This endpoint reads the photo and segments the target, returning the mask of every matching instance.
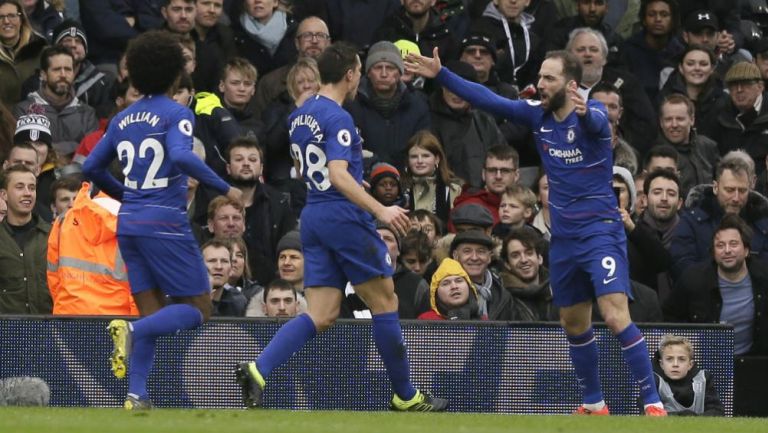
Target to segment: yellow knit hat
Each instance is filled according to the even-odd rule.
[[[437,303],[437,289],[441,281],[445,278],[451,276],[460,276],[464,278],[477,298],[477,291],[469,276],[458,261],[450,258],[445,258],[432,276],[430,287],[430,305],[432,310],[441,316],[444,315],[438,310]]]

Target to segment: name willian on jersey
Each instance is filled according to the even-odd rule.
[[[122,130],[129,125],[135,123],[140,122],[144,122],[149,123],[153,128],[158,124],[160,120],[159,116],[151,112],[141,111],[142,112],[131,113],[126,116],[118,123],[118,127]]]
[[[308,114],[299,114],[291,123],[289,133],[292,136],[296,127],[305,126],[309,128],[314,139],[313,142],[322,143],[324,135],[317,120],[312,115]]]

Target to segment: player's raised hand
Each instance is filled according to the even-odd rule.
[[[380,221],[390,226],[398,235],[402,237],[406,235],[410,228],[410,220],[407,210],[398,206],[387,206],[382,209],[376,217]]]
[[[573,102],[574,106],[574,110],[578,116],[583,116],[587,113],[587,105],[585,99],[579,94],[577,90],[568,90],[569,98]]]
[[[438,49],[436,46],[433,50],[433,57],[431,58],[420,55],[414,53],[410,53],[406,56],[404,64],[407,71],[427,78],[434,78],[439,72],[442,66],[438,53]]]
[[[226,195],[229,199],[241,202],[242,201],[242,197],[243,195],[242,190],[233,186],[231,186]]]

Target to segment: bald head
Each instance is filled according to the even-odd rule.
[[[329,46],[331,42],[328,28],[325,22],[321,19],[311,15],[300,22],[296,35],[296,47],[300,55],[311,57],[317,59],[322,52]]]

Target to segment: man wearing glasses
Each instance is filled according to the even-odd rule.
[[[331,43],[331,39],[327,25],[322,19],[311,15],[300,22],[296,33],[295,44],[300,57],[310,57],[317,60],[320,55]],[[256,116],[260,117],[262,112],[269,104],[286,90],[286,79],[288,72],[296,62],[292,62],[266,74],[259,80],[254,98],[253,109]]]
[[[768,107],[766,103],[764,83],[760,69],[756,64],[749,62],[741,62],[732,66],[728,71],[725,77],[725,83],[730,95],[729,99],[725,104],[718,117],[719,128],[712,130],[716,132],[712,138],[718,143],[721,155],[740,148],[745,150],[756,163],[756,175],[760,176],[765,169],[763,162],[768,154]]]
[[[499,216],[498,212],[501,196],[507,187],[517,184],[519,177],[518,165],[519,161],[519,154],[514,148],[506,145],[497,145],[490,148],[487,152],[481,176],[484,185],[481,189],[465,185],[464,189],[454,202],[454,209],[470,203],[478,204],[489,210],[493,218],[493,226],[499,222]],[[452,228],[453,223],[451,222],[448,229]]]

